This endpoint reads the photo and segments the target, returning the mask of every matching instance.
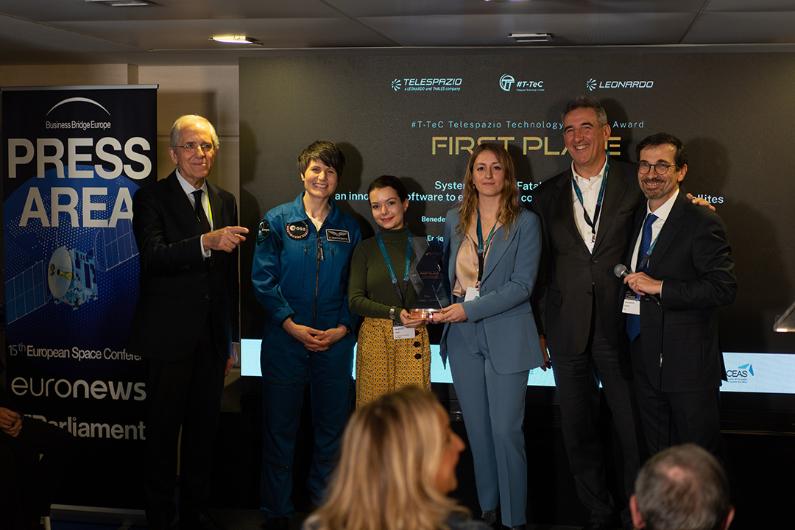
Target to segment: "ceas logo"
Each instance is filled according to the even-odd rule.
[[[396,92],[401,90],[402,88],[402,84],[401,79],[396,78],[392,80],[391,84],[391,88]]]
[[[587,90],[592,91],[594,91],[597,87],[597,80],[591,78],[586,81],[586,86]]]
[[[510,92],[512,87],[515,82],[515,78],[509,74],[503,74],[499,80],[499,86],[503,91]]]
[[[751,363],[748,363],[740,365],[735,369],[726,369],[727,380],[734,382],[746,382],[749,377],[754,377],[755,375],[753,367]]]

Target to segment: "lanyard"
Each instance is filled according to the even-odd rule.
[[[496,222],[492,227],[488,235],[484,245],[482,228],[479,210],[477,211],[477,239],[478,237],[477,247],[478,267],[477,282],[479,285],[482,278],[484,267],[485,255],[490,247],[494,237],[497,226]]]
[[[592,231],[592,244],[596,239],[596,225],[599,218],[604,197],[609,170],[609,157],[608,157],[605,164],[603,178],[597,198],[593,219],[592,221],[585,207],[584,202],[583,195],[576,181],[576,177],[572,176],[572,186],[576,196],[582,207],[585,221]]]
[[[383,240],[382,234],[378,232],[375,237],[389,274],[391,282],[401,302],[401,306],[405,306],[405,293],[399,286],[392,262]],[[409,279],[411,258],[412,254],[412,236],[409,232],[407,239],[405,257],[405,269],[403,277],[403,285],[407,287]]]

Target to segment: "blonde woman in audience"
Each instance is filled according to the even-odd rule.
[[[451,429],[448,416],[431,392],[410,386],[382,396],[358,409],[348,424],[344,435],[340,463],[336,469],[324,503],[308,518],[304,530],[487,530],[484,523],[470,519],[466,510],[446,495],[457,487],[455,468],[465,443]]]

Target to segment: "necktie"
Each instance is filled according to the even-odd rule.
[[[648,267],[648,262],[647,255],[651,246],[652,238],[652,226],[657,217],[650,213],[644,221],[639,249],[635,266],[635,272],[645,271]],[[640,315],[627,315],[626,324],[626,330],[630,341],[634,340],[640,333]]]
[[[202,205],[202,198],[203,190],[200,189],[192,192],[194,199],[195,214],[198,222],[202,230],[202,233],[207,233],[211,231],[210,224],[205,213],[204,209]]]

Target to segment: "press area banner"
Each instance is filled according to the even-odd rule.
[[[140,504],[140,467],[146,431],[144,419],[146,393],[144,361],[126,351],[125,345],[138,291],[139,269],[138,252],[132,232],[132,198],[137,189],[156,178],[156,85],[2,89],[2,108],[5,332],[7,345],[7,389],[16,409],[67,430],[78,440],[66,492],[54,501],[87,505],[124,506]]]
[[[484,141],[501,143],[509,149],[517,165],[519,190],[525,205],[530,203],[536,185],[569,167],[570,161],[563,142],[561,113],[567,100],[579,95],[590,95],[605,105],[612,132],[606,148],[614,157],[636,161],[635,146],[646,136],[663,130],[683,139],[691,155],[683,189],[712,203],[726,223],[740,287],[735,304],[721,311],[722,348],[728,352],[795,353],[795,335],[772,332],[773,321],[795,300],[795,241],[792,237],[795,154],[785,117],[795,115],[795,53],[746,53],[732,49],[682,48],[515,50],[401,50],[281,52],[240,61],[241,214],[252,229],[263,211],[294,198],[302,189],[295,163],[299,151],[315,139],[330,139],[340,144],[349,161],[337,188],[337,200],[372,226],[365,192],[370,181],[381,173],[403,177],[410,190],[409,227],[433,240],[441,238],[446,212],[460,199],[467,158],[473,146]],[[262,312],[243,284],[244,337],[261,338]]]

